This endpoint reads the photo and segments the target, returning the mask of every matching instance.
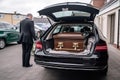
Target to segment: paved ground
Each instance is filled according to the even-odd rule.
[[[44,68],[40,66],[35,64],[34,62],[34,58],[35,57],[31,56],[31,62],[33,65],[33,67],[29,68],[23,68],[21,65],[22,60],[21,59],[21,45],[19,45],[13,44],[8,46],[4,49],[0,50],[0,80],[119,80],[120,78],[120,51],[119,51],[111,46],[109,46],[109,68],[108,75],[105,77],[103,77],[98,74],[91,72],[74,71],[57,70],[45,69]]]

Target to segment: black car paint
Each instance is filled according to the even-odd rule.
[[[100,10],[93,8],[94,7],[89,4],[82,3],[78,2],[65,2],[67,3],[62,3],[55,5],[50,6],[43,9],[37,12],[41,15],[45,15],[52,19],[52,20],[56,22],[65,21],[71,21],[71,19],[74,20],[84,21],[83,20],[87,21],[85,20],[89,21],[93,21],[97,13],[98,15],[99,11]],[[57,18],[51,13],[55,12],[62,11],[62,8],[68,8],[70,10],[74,10],[87,12],[91,14],[91,16],[89,17],[90,18],[81,16],[77,17],[70,17],[66,18],[68,17]]]
[[[107,44],[104,37],[103,36],[100,32],[101,31],[97,31],[99,30],[96,26],[93,21],[91,22],[88,20],[80,20],[79,22],[77,18],[76,20],[78,21],[73,21],[69,20],[71,21],[66,20],[65,22],[65,20],[59,21],[60,20],[56,21],[59,23],[56,23],[49,28],[41,38],[40,41],[41,41],[44,48],[42,50],[36,49],[35,55],[33,56],[35,56],[34,61],[35,59],[36,64],[39,64],[43,66],[43,67],[47,67],[61,69],[65,69],[80,70],[100,71],[103,71],[105,73],[107,72],[108,64],[108,51],[104,51],[98,52],[95,51],[95,48],[97,45],[102,43],[107,45]],[[82,55],[66,54],[50,54],[46,52],[45,47],[45,38],[46,38],[48,33],[52,30],[55,25],[62,24],[67,24],[69,23],[73,24],[75,23],[90,24],[94,27],[94,31],[96,40],[94,41],[96,41],[89,55]],[[48,17],[50,17],[49,15]]]
[[[40,64],[47,67],[47,66],[50,67],[54,68],[58,68],[58,66],[55,67],[54,63],[53,65],[46,62],[51,62],[49,63],[53,62],[53,63],[55,62],[57,66],[58,63],[58,65],[62,63],[77,64],[82,64],[87,65],[92,67],[87,67],[86,65],[86,69],[84,65],[83,67],[85,71],[85,69],[88,70],[92,70],[90,69],[94,70],[101,70],[105,69],[108,65],[107,64],[108,56],[107,52],[94,52],[90,54],[88,55],[77,55],[63,54],[65,55],[61,54],[49,54],[43,47],[43,50],[42,51],[38,50],[36,50],[35,58],[35,62],[38,64]],[[76,68],[77,66],[81,66],[80,65],[76,65],[76,67],[74,66],[70,68],[69,67],[70,65],[67,66],[66,64],[66,69],[70,69],[77,70],[75,69],[79,70],[83,70],[82,69],[81,67]],[[99,36],[97,36],[96,44],[103,42],[105,43],[104,39],[100,39],[102,38]],[[41,38],[41,42],[43,42],[43,46],[45,46],[44,39],[46,38],[45,36]],[[97,35],[99,35],[99,34],[96,30],[98,29],[95,29]],[[64,67],[64,65],[60,67],[59,65],[59,69],[60,68]],[[52,28],[48,30],[48,34],[50,30],[51,31]],[[94,51],[95,47],[94,45],[93,50]],[[100,65],[102,67],[99,69]],[[59,24],[61,24],[60,22]],[[93,24],[92,22],[91,24]],[[56,25],[58,25],[57,23]]]

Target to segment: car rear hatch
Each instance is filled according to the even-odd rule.
[[[97,13],[98,15],[99,11],[99,10],[94,8],[94,7],[89,4],[77,2],[64,2],[66,3],[61,3],[52,5],[45,8],[39,11],[38,11],[40,15],[44,15],[52,19],[53,21],[57,22],[61,22],[61,21],[65,22],[74,21],[94,21],[94,19]]]
[[[96,9],[89,4],[82,3],[76,2],[68,2],[64,3],[61,3],[50,6],[47,7],[39,11],[38,11],[40,15],[45,15],[50,18],[54,21],[57,22],[62,22],[58,24],[66,23],[68,24],[69,22],[72,26],[74,24],[71,24],[72,21],[75,25],[76,22],[83,24],[84,25],[80,25],[83,27],[84,26],[85,28],[85,25],[88,26],[87,24],[92,24],[88,22],[90,21],[94,21],[95,16],[96,16],[97,13],[98,15],[99,10]],[[46,31],[46,35],[48,35],[46,38],[45,34],[41,41],[36,44],[38,45],[37,48],[41,50],[42,49],[43,49],[45,53],[62,54],[60,53],[68,54],[83,55],[89,55],[87,54],[92,53],[93,49],[93,47],[91,48],[92,45],[95,44],[95,36],[94,36],[89,39],[88,38],[88,42],[90,40],[89,44],[85,47],[87,48],[83,48],[85,49],[80,51],[81,52],[68,52],[64,50],[63,51],[59,51],[55,50],[54,52],[54,48],[56,47],[53,46],[55,43],[54,44],[55,40],[54,38],[50,38],[49,35],[53,34],[52,33],[51,31],[53,30],[53,26],[52,29],[49,29],[47,33]],[[84,44],[85,40],[85,38],[83,41]],[[69,39],[66,39],[67,43],[68,42],[67,40]],[[85,43],[83,46],[86,45]],[[93,33],[95,32],[94,30]],[[74,41],[76,42],[75,39]],[[72,38],[71,40],[73,40]],[[92,28],[92,25],[91,26]]]

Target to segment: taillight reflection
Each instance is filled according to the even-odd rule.
[[[36,49],[42,49],[42,43],[39,41],[37,41],[36,44]]]

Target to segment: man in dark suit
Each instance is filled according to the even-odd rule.
[[[34,22],[32,20],[33,17],[32,14],[27,14],[27,18],[26,18],[20,22],[20,32],[21,38],[20,36],[21,40],[20,38],[22,45],[22,66],[25,67],[30,67],[33,65],[31,64],[30,63],[30,56],[33,45],[33,39],[36,40],[34,26]]]

